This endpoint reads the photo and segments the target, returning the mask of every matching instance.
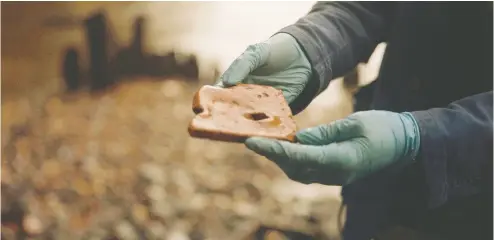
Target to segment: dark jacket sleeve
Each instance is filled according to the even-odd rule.
[[[341,76],[345,74],[355,67],[359,62],[367,60],[373,52],[375,48],[379,43],[384,41],[388,31],[393,4],[393,2],[319,2],[315,4],[309,13],[294,24],[284,28],[280,32],[287,33],[295,37],[310,61],[314,72],[314,77],[317,81],[316,94],[318,94],[328,86],[330,80]]]
[[[396,224],[414,227],[421,226],[425,228],[434,227],[433,232],[450,235],[464,233],[482,235],[486,229],[491,232],[492,207],[493,139],[493,91],[461,99],[444,107],[412,112],[420,128],[421,144],[416,164],[401,171],[391,168],[372,175],[342,188],[342,197],[347,207],[346,221],[343,233],[344,239],[368,239],[388,227]],[[463,227],[456,229],[442,229],[442,225],[450,227],[455,225]],[[471,236],[459,239],[484,239]],[[469,231],[470,227],[479,231]],[[447,237],[443,239],[454,239]]]
[[[452,103],[447,108],[438,108],[421,111],[417,111],[412,113],[417,121],[421,132],[421,141],[418,162],[424,166],[429,206],[433,208],[453,199],[480,194],[486,191],[492,191],[493,133],[493,95],[491,91],[462,99]]]

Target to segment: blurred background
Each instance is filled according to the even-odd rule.
[[[322,239],[337,237],[337,213],[339,206],[339,187],[304,185],[289,180],[275,165],[245,149],[243,145],[216,142],[189,138],[186,127],[193,116],[191,108],[192,95],[202,85],[212,83],[248,45],[265,40],[278,30],[294,22],[309,11],[314,2],[5,2],[1,2],[2,146],[2,239],[283,239],[282,234],[264,229],[302,232]],[[371,82],[375,77],[385,45],[380,45],[368,64],[363,64],[345,78],[336,80],[302,113],[296,116],[297,124],[302,128],[329,122],[346,116],[353,111],[353,96],[358,86]]]

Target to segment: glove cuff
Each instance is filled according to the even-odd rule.
[[[402,121],[404,126],[405,136],[406,139],[405,142],[404,157],[413,161],[415,161],[416,158],[418,154],[420,146],[420,132],[418,124],[412,114],[408,112],[400,113],[400,117]]]

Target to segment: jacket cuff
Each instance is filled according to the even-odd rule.
[[[302,50],[308,59],[311,65],[313,74],[313,78],[312,80],[317,81],[317,89],[316,96],[327,88],[332,77],[332,71],[330,61],[328,54],[324,54],[324,51],[320,48],[318,44],[313,41],[314,38],[308,36],[309,33],[301,30],[298,26],[290,25],[280,30],[278,33],[284,33],[289,34],[294,37],[300,46]]]
[[[417,158],[418,163],[424,168],[425,178],[428,189],[427,188],[428,196],[428,204],[430,208],[436,208],[448,200],[448,185],[446,153],[446,148],[444,139],[442,135],[436,133],[440,132],[434,130],[439,128],[433,115],[428,111],[417,111],[411,113],[415,119],[420,129],[420,149]]]

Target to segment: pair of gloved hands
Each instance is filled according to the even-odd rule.
[[[386,167],[393,164],[406,164],[412,162],[417,154],[420,142],[419,128],[411,113],[397,113],[385,111],[365,111],[355,113],[343,119],[327,124],[299,131],[296,135],[297,143],[291,143],[277,140],[255,137],[247,139],[245,143],[249,149],[273,161],[293,180],[305,183],[319,183],[329,185],[346,185]],[[279,33],[264,42],[249,46],[242,55],[237,58],[220,78],[216,86],[227,87],[242,83],[247,83],[272,86],[282,90],[287,101],[291,103],[298,98],[312,79],[312,69],[309,61],[295,39],[289,34]]]

